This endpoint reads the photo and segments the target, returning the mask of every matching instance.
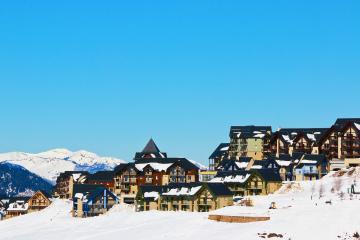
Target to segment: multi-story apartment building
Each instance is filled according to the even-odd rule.
[[[341,118],[336,120],[335,124],[323,135],[319,142],[319,151],[325,155],[329,160],[335,159],[339,159],[344,160],[346,166],[356,166],[360,165],[360,118]]]
[[[270,145],[271,153],[279,156],[281,154],[290,154],[290,155],[294,152],[298,152],[310,154],[319,154],[319,142],[321,138],[329,128],[282,128],[272,134],[270,141]]]
[[[199,181],[199,169],[195,164],[184,158],[168,158],[166,153],[160,152],[160,151],[152,139],[151,139],[142,152],[135,153],[135,162],[126,164],[121,164],[114,169],[114,184],[115,194],[120,197],[120,202],[130,203],[134,203],[139,186],[144,185],[149,185],[160,186],[167,185],[171,183],[190,183]],[[160,158],[155,156],[161,156]]]
[[[73,188],[74,184],[79,183],[84,183],[89,173],[85,171],[66,171],[62,173],[61,173],[57,179],[55,188],[54,195],[64,199],[69,199],[73,198]]]
[[[253,158],[255,160],[261,160],[265,158],[270,152],[269,144],[270,142],[272,131],[270,126],[232,126],[230,130],[230,135],[229,133],[230,138],[229,155],[230,158],[249,157]]]

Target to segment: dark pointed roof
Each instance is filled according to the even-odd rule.
[[[148,142],[144,149],[141,151],[144,153],[157,153],[161,151],[159,149],[152,138],[148,141]]]
[[[167,156],[168,155],[164,152],[161,152],[152,138],[151,138],[146,145],[142,151],[143,152],[137,152],[135,155],[134,161],[135,160],[137,160],[145,158],[166,158]]]

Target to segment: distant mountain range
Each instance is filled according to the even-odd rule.
[[[18,165],[5,162],[0,162],[0,195],[5,196],[13,196],[17,195],[24,196],[28,196],[38,190],[44,190],[50,192],[52,188],[52,184],[35,174],[29,171],[23,167]]]
[[[81,170],[92,172],[103,170],[112,170],[116,166],[126,161],[120,159],[108,157],[100,157],[94,153],[83,151],[72,152],[66,149],[55,149],[36,154],[20,152],[0,153],[0,163],[4,162],[21,166],[51,183],[55,184],[57,176],[62,172],[66,171]]]

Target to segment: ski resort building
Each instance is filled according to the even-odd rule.
[[[298,162],[294,167],[294,172],[295,180],[298,181],[311,180],[315,180],[319,179],[324,176],[329,172],[329,163],[325,155],[323,154],[315,155],[317,154],[305,154]]]
[[[114,169],[114,180],[115,194],[119,197],[121,202],[132,204],[134,202],[140,185],[151,185],[160,186],[167,185],[171,183],[190,183],[199,181],[199,169],[195,164],[184,158],[168,158],[166,153],[160,151],[153,140],[151,139],[142,152],[135,153],[135,162],[126,164],[121,164]]]
[[[261,160],[265,158],[270,151],[269,145],[271,137],[272,131],[270,126],[232,126],[230,130],[230,134],[229,135],[230,139],[229,152],[229,157],[232,158],[246,157],[250,157],[256,160]]]
[[[255,170],[242,170],[220,171],[218,172],[215,178],[210,181],[212,183],[224,183],[233,194],[235,196],[265,195],[273,193],[279,189],[282,184],[282,180],[277,170],[271,169],[257,169]]]
[[[114,178],[115,176],[114,171],[98,171],[98,172],[91,174],[88,175],[85,182],[87,183],[85,184],[89,184],[102,186],[108,189],[112,192],[116,191],[115,190],[114,185]]]
[[[233,205],[232,193],[224,184],[214,183],[184,183],[182,184],[170,184],[166,186],[140,186],[140,189],[137,195],[136,205],[138,211],[158,210],[165,211],[178,211],[201,212],[206,212]]]
[[[86,180],[89,173],[85,171],[66,171],[62,173],[61,173],[57,179],[55,187],[54,195],[61,198],[62,199],[72,199],[73,195],[73,188],[74,184],[85,183]]]
[[[75,184],[73,192],[74,197],[73,198],[73,206],[72,215],[75,217],[88,217],[97,216],[105,213],[117,203],[118,203],[118,199],[111,191],[104,187],[98,185],[82,184]]]
[[[29,198],[11,198],[8,206],[6,210],[6,214],[5,219],[8,219],[14,217],[20,216],[28,213],[28,204],[27,202]]]
[[[41,210],[47,207],[51,204],[51,195],[45,191],[37,191],[28,201],[28,212],[40,211]]]
[[[284,154],[288,154],[292,155],[293,152],[299,152],[309,154],[319,154],[319,142],[322,137],[329,128],[283,128],[273,133],[270,142],[270,148],[272,153],[276,155]]]

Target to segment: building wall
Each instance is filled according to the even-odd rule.
[[[29,205],[28,212],[32,212],[41,210],[49,206],[51,202],[49,202],[51,201],[40,193],[38,191],[33,197],[29,199],[28,203]]]

